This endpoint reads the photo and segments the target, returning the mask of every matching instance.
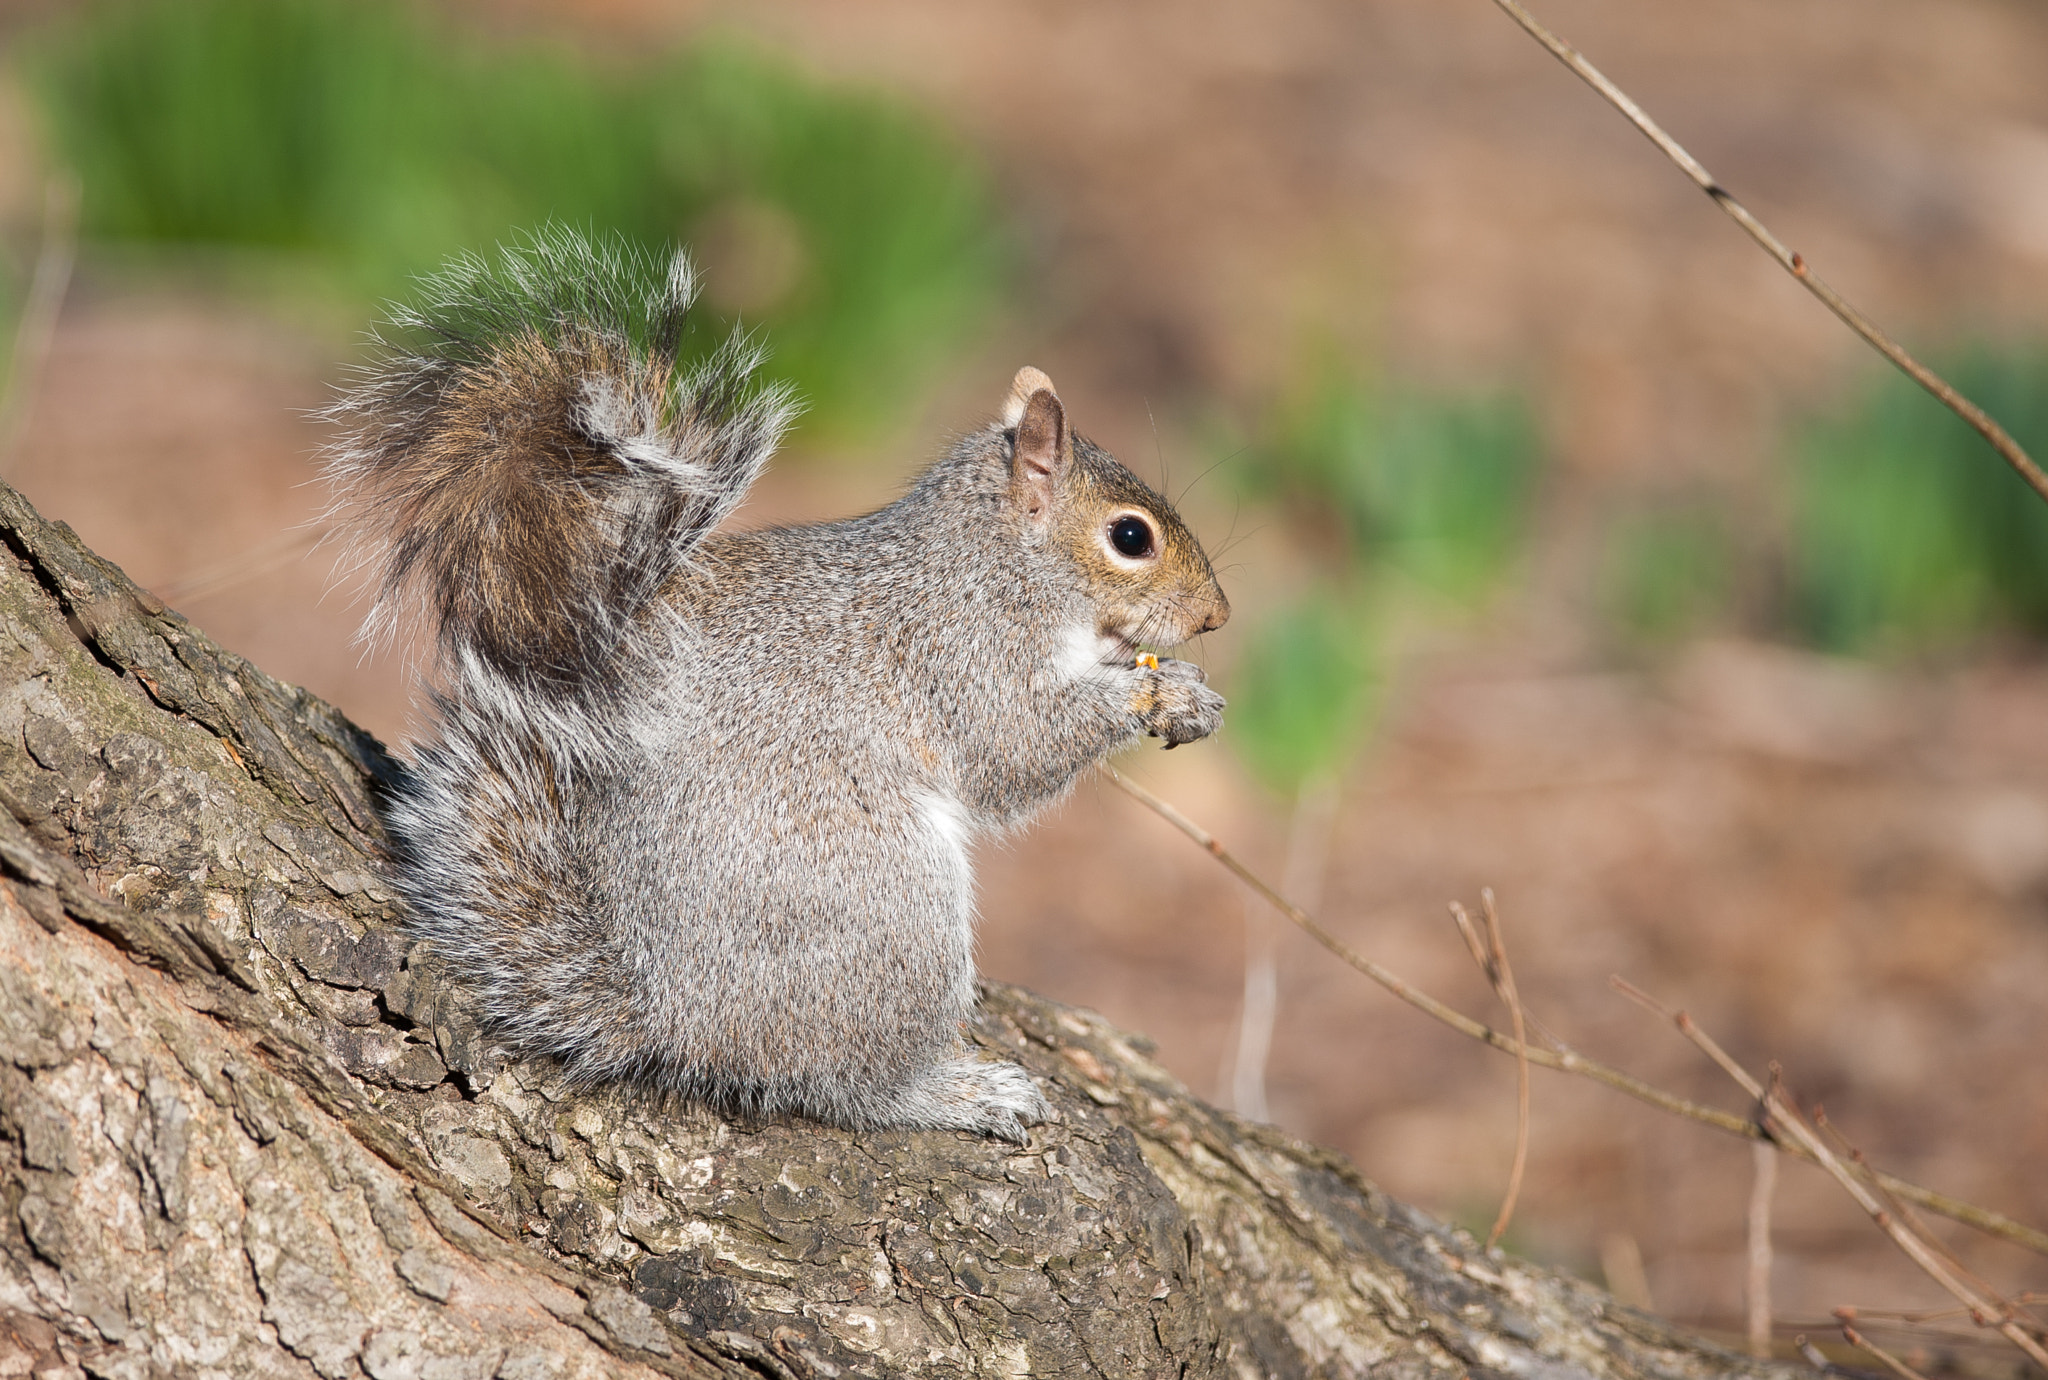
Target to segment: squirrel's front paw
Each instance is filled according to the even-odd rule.
[[[1148,736],[1164,738],[1168,749],[1209,736],[1221,725],[1225,698],[1205,685],[1205,673],[1201,667],[1184,661],[1161,659],[1155,669],[1148,669],[1134,706]]]

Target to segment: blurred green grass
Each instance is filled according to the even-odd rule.
[[[1783,639],[1823,651],[1881,661],[1977,654],[1997,640],[2015,644],[2048,638],[2048,509],[1974,432],[1914,384],[1887,371],[1871,375],[1832,406],[1796,422],[1782,437],[1783,462],[1761,494],[1698,493],[1673,496],[1625,510],[1610,522],[1600,564],[1597,602],[1605,625],[1624,647],[1656,651],[1704,633],[1732,631]],[[1939,372],[1995,416],[2035,455],[2048,454],[2048,343],[1976,343],[1938,362]]]
[[[1271,409],[1242,469],[1247,496],[1278,506],[1315,535],[1327,563],[1405,580],[1429,595],[1466,609],[1483,602],[1520,549],[1540,467],[1541,447],[1534,420],[1519,393],[1498,388],[1422,389],[1381,380],[1363,367],[1332,358],[1307,370],[1305,385]]]
[[[1226,740],[1258,781],[1279,798],[1292,801],[1310,781],[1339,776],[1369,731],[1384,683],[1381,641],[1371,621],[1378,610],[1358,591],[1325,584],[1313,586],[1261,622],[1244,649],[1230,684]]]
[[[1875,657],[1959,650],[1993,635],[2048,636],[2048,509],[1972,430],[1916,386],[1892,373],[1870,380],[1839,412],[1812,420],[1792,438],[1789,489],[1787,626],[1800,638],[1828,650]],[[1989,411],[2035,456],[2048,455],[2048,342],[1997,347],[1983,343],[1960,351],[1940,369],[1959,389]]]
[[[1733,521],[1722,500],[1709,495],[1691,493],[1625,512],[1610,524],[1598,572],[1600,614],[1625,645],[1657,651],[1717,629],[1729,619],[1738,594],[1738,557]]]
[[[1271,407],[1246,451],[1240,481],[1246,496],[1274,511],[1301,549],[1303,576],[1285,604],[1265,620],[1244,649],[1230,687],[1229,742],[1257,778],[1283,797],[1317,776],[1338,776],[1372,728],[1394,639],[1405,621],[1467,616],[1492,599],[1524,551],[1544,455],[1535,422],[1521,396],[1506,389],[1426,390],[1387,381],[1366,366],[1331,355],[1302,371],[1303,385]]]
[[[232,247],[299,255],[330,290],[364,300],[405,295],[408,281],[458,250],[486,250],[550,221],[617,236],[654,251],[689,241],[707,272],[706,303],[721,323],[696,334],[708,346],[735,317],[768,330],[774,375],[793,381],[811,405],[812,425],[831,435],[875,429],[977,333],[1001,299],[1010,255],[987,174],[965,146],[930,116],[875,93],[823,84],[761,50],[715,38],[666,55],[609,59],[558,43],[493,41],[384,0],[128,0],[84,7],[24,36],[14,57],[57,161],[75,170],[83,186],[81,233],[90,241],[189,249]]]

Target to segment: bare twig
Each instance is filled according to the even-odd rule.
[[[1917,1310],[1880,1309],[1857,1307],[1855,1317],[1908,1327],[1922,1327],[1958,1319],[1968,1319],[1967,1310],[1959,1307]],[[2016,1305],[2031,1305],[2041,1301],[2042,1294],[2030,1290],[2011,1295],[2010,1299]]]
[[[1885,1190],[1861,1150],[1852,1145],[1829,1120],[1822,1105],[1816,1103],[1809,1118],[1817,1133],[1825,1137],[1837,1155],[1881,1200],[1886,1210],[1901,1219],[1906,1228],[1916,1234],[1945,1260],[1952,1271],[1985,1294],[1996,1294],[1993,1286],[1974,1273],[1948,1245],[1932,1232],[1911,1206]],[[2020,1305],[2028,1300],[2021,1297],[2003,1301],[2013,1316],[2032,1316]],[[1773,1088],[1781,1088],[1781,1072],[1775,1061],[1771,1065]]]
[[[1618,1231],[1604,1234],[1599,1245],[1601,1267],[1607,1291],[1622,1303],[1649,1313],[1657,1311],[1639,1245],[1630,1233]]]
[[[1238,1035],[1227,1082],[1233,1110],[1253,1120],[1269,1119],[1265,1079],[1275,1028],[1278,1000],[1277,939],[1272,920],[1257,896],[1245,896],[1245,980]],[[1318,907],[1339,794],[1336,777],[1324,774],[1301,783],[1291,821],[1282,883],[1289,894],[1300,896],[1309,910]]]
[[[1603,97],[1648,138],[1760,246],[1854,332],[1982,436],[2036,494],[2048,501],[2048,476],[1999,423],[1896,342],[1813,272],[1801,255],[1787,247],[1658,124],[1640,106],[1563,39],[1541,24],[1519,0],[1494,0],[1496,4],[1539,43]]]
[[[1842,1309],[1837,1311],[1840,1329],[1845,1340],[1855,1347],[1871,1355],[1901,1380],[1925,1380],[1924,1376],[1887,1351],[1868,1340],[1851,1324],[1852,1310]]]
[[[1494,1250],[1512,1219],[1525,1174],[1529,1142],[1530,1120],[1529,1050],[1525,1014],[1507,957],[1493,891],[1488,887],[1481,892],[1486,935],[1483,942],[1464,906],[1454,901],[1449,909],[1476,962],[1509,1012],[1513,1026],[1517,1069],[1518,1097],[1516,1147],[1503,1202],[1486,1240],[1487,1251]]]
[[[1460,903],[1452,902],[1449,907],[1450,913],[1477,967],[1493,982],[1493,972],[1487,947],[1481,939],[1466,910]]]
[[[1864,1177],[1876,1177],[1866,1166],[1862,1175],[1843,1161],[1808,1124],[1775,1081],[1767,1088],[1737,1062],[1684,1011],[1665,1008],[1644,993],[1616,979],[1616,985],[1638,1002],[1665,1015],[1682,1033],[1763,1107],[1768,1129],[1780,1143],[1796,1143],[1838,1183],[1913,1262],[1968,1309],[1974,1321],[1999,1332],[2043,1368],[2048,1370],[2048,1349],[2014,1320],[2015,1307],[1949,1264],[1943,1253],[1888,1208]]]
[[[1834,1373],[1835,1368],[1814,1344],[1803,1334],[1795,1337],[1794,1344],[1804,1359],[1818,1372],[1825,1375]]]
[[[1654,1107],[1750,1141],[1771,1138],[1752,1120],[1684,1099],[1611,1067],[1588,1058],[1561,1044],[1554,1050],[1517,1041],[1427,995],[1396,974],[1355,951],[1243,864],[1216,838],[1152,792],[1105,767],[1106,779],[1186,836],[1331,953],[1403,1001],[1462,1034],[1507,1053],[1524,1054],[1532,1064],[1585,1077]],[[2048,1256],[2048,1234],[2004,1215],[1874,1170],[1873,1178],[1886,1191],[1919,1207]],[[1813,1159],[1802,1147],[1781,1143],[1781,1148],[1802,1158]]]
[[[1268,1121],[1270,1115],[1265,1093],[1265,1077],[1277,1015],[1278,993],[1277,954],[1278,923],[1256,896],[1248,892],[1243,897],[1244,931],[1244,981],[1236,1041],[1230,1051],[1226,1086],[1232,1111],[1254,1121]]]
[[[1779,1153],[1775,1144],[1759,1140],[1752,1147],[1753,1183],[1747,1218],[1747,1267],[1746,1290],[1747,1335],[1750,1354],[1764,1359],[1772,1356],[1772,1319],[1771,1276],[1773,1260],[1771,1213],[1776,1184]]]

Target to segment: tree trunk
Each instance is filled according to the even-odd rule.
[[[12,556],[0,581],[0,733],[0,1261],[0,1376],[542,1377],[600,1375],[869,1376],[1439,1375],[1693,1377],[1774,1373],[1628,1309],[1578,1281],[1501,1257],[1382,1195],[1340,1157],[1206,1107],[1146,1057],[1146,1045],[1088,1014],[992,985],[972,1037],[1037,1074],[1060,1112],[1024,1149],[954,1133],[850,1134],[802,1123],[737,1124],[627,1091],[572,1095],[543,1063],[510,1060],[479,1030],[445,975],[400,936],[395,902],[379,883],[377,796],[404,768],[334,709],[226,652],[0,485],[0,532]]]

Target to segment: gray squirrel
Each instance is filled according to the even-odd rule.
[[[1145,652],[1221,626],[1230,610],[1202,548],[1167,501],[1072,428],[1047,376],[1021,369],[995,423],[963,437],[888,507],[846,521],[745,532],[714,531],[739,505],[795,412],[788,393],[751,382],[761,355],[738,333],[701,365],[678,359],[695,280],[680,252],[666,272],[630,250],[551,230],[491,261],[464,256],[424,283],[418,306],[397,308],[360,383],[331,410],[345,431],[328,458],[339,514],[376,564],[370,635],[418,611],[438,632],[437,732],[388,810],[396,877],[414,932],[477,997],[488,1028],[522,1051],[554,1056],[577,1082],[619,1081],[681,1093],[729,1114],[800,1115],[846,1128],[957,1128],[1019,1141],[1051,1108],[1020,1067],[975,1058],[959,1035],[974,997],[972,840],[1019,827],[1106,755],[1148,734],[1175,746],[1216,732],[1224,704],[1195,665]]]

